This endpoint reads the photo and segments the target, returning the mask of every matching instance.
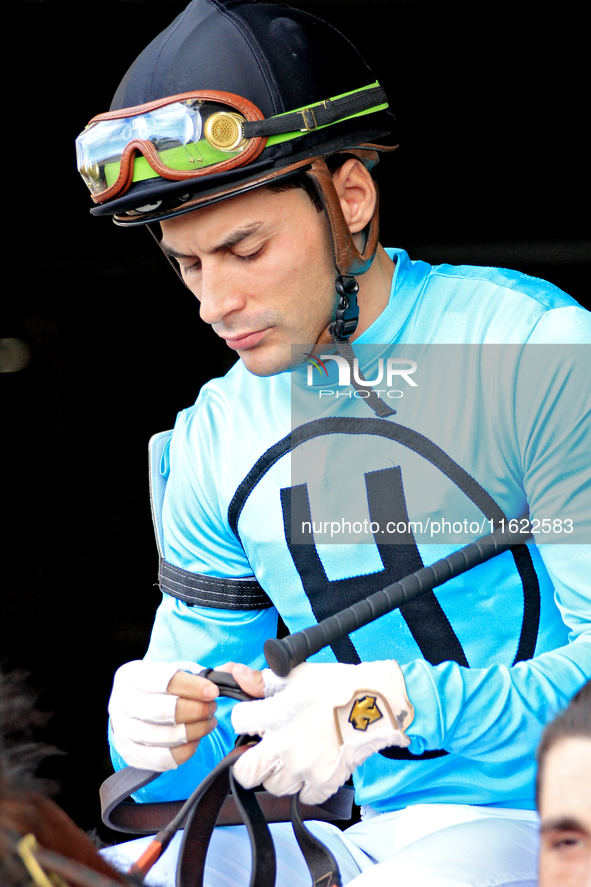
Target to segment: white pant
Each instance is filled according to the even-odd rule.
[[[376,815],[369,809],[363,821],[343,831],[328,823],[306,823],[308,827],[327,845],[338,861],[344,885],[355,887],[388,887],[395,884],[410,884],[414,887],[537,887],[538,818],[533,811],[510,810],[462,805],[418,805],[395,813]],[[209,850],[205,873],[205,887],[248,887],[250,876],[250,845],[244,826],[215,828]],[[310,887],[311,879],[289,823],[271,825],[277,856],[277,887]],[[178,835],[147,877],[146,883],[155,887],[174,887],[176,860],[180,839]],[[101,851],[115,866],[125,871],[139,856],[151,838],[142,838]]]

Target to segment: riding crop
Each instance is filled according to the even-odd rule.
[[[281,639],[268,639],[264,645],[265,658],[270,668],[280,677],[286,677],[294,667],[340,638],[415,599],[448,581],[531,538],[531,533],[520,520],[517,524],[520,530],[511,532],[507,523],[488,534],[428,566],[418,570],[310,627]]]

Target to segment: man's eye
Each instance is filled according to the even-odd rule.
[[[248,262],[252,261],[256,259],[261,255],[263,251],[263,247],[260,247],[259,249],[252,253],[245,255],[236,254],[239,259],[244,262]]]
[[[190,265],[180,265],[182,275],[185,276],[189,275],[198,271],[201,269],[201,262],[197,261]]]
[[[581,837],[576,835],[570,835],[569,836],[565,836],[556,839],[553,845],[554,848],[560,850],[567,850],[571,848],[576,847],[580,845],[582,841]]]

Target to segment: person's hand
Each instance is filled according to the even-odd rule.
[[[243,664],[231,662],[217,669],[230,672],[241,687],[245,692],[254,697],[263,698],[269,694],[266,689],[265,676],[265,672],[259,670],[255,670]]]
[[[202,737],[210,733],[217,725],[215,714],[218,689],[212,682],[198,675],[203,667],[195,663],[185,662],[170,663],[141,660],[127,663],[116,671],[109,709],[115,747],[129,766],[158,771],[173,769],[188,760],[194,753]]]
[[[414,718],[414,709],[407,696],[403,675],[397,663],[390,660],[356,665],[304,663],[293,670],[286,679],[278,678],[269,670],[247,674],[244,666],[234,667],[233,674],[247,692],[264,687],[267,699],[236,704],[232,713],[232,722],[236,733],[262,736],[261,742],[243,754],[234,765],[233,770],[238,782],[248,789],[262,783],[267,790],[278,796],[300,792],[302,803],[317,804],[329,798],[370,755],[388,746],[407,747],[411,740],[404,734]]]

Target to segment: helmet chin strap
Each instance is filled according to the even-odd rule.
[[[370,222],[363,253],[358,250],[345,219],[339,198],[333,183],[332,176],[324,158],[316,158],[306,173],[314,182],[327,216],[332,237],[333,253],[337,275],[335,286],[338,298],[335,319],[320,335],[317,344],[326,344],[336,341],[348,341],[357,328],[359,316],[359,307],[357,301],[359,285],[355,277],[364,273],[371,267],[378,245],[378,196],[376,190],[376,205]],[[377,151],[360,148],[351,148],[346,153],[355,156],[370,168],[377,162]]]
[[[359,287],[356,276],[364,273],[371,267],[378,245],[378,221],[379,217],[378,194],[376,189],[376,205],[370,222],[363,253],[358,250],[343,214],[342,207],[332,180],[332,176],[323,158],[317,158],[306,173],[314,181],[327,215],[332,238],[335,265],[338,273],[335,284],[338,299],[335,320],[319,335],[316,346],[334,345],[350,366],[352,383],[375,414],[382,418],[395,415],[396,411],[386,404],[365,380],[359,368],[354,371],[353,363],[355,356],[348,339],[356,332],[359,319],[359,309],[357,298]],[[370,168],[378,159],[375,151],[364,149],[351,149],[346,152],[355,155]]]
[[[335,321],[331,325],[331,331],[333,338],[346,341],[353,335],[357,327],[359,319],[359,308],[357,300],[359,285],[355,277],[338,275],[335,284],[338,298]]]

